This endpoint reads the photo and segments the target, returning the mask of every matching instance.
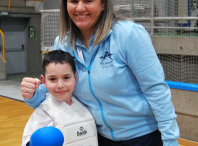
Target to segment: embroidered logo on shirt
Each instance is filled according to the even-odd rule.
[[[85,134],[87,134],[87,130],[82,127],[81,128],[80,126],[79,131],[77,131],[77,136],[87,135]]]
[[[100,59],[102,59],[101,63],[100,63],[103,67],[104,68],[108,68],[113,66],[113,62],[112,55],[114,54],[112,54],[107,51],[105,51],[103,56],[100,57]]]
[[[99,57],[102,59],[101,65],[105,59],[110,58],[112,60],[114,60],[110,57],[114,54],[112,54],[107,51],[106,51],[103,56]]]

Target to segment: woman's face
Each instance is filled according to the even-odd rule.
[[[93,31],[95,28],[97,21],[98,21],[102,11],[104,10],[105,4],[105,0],[103,0],[103,2],[100,0],[67,0],[67,10],[70,17],[76,26],[78,27],[81,32],[86,31]]]

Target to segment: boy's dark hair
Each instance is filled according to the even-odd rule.
[[[74,74],[75,74],[76,70],[74,59],[74,57],[73,57],[68,53],[61,50],[55,50],[51,52],[50,52],[47,54],[45,56],[43,60],[43,66],[42,64],[43,70],[43,74],[45,77],[46,70],[46,66],[51,63],[55,63],[55,64],[59,63],[63,64],[64,63],[68,63],[71,67]]]

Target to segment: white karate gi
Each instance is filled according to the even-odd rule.
[[[64,145],[71,146],[69,145],[74,146],[70,143],[72,143],[79,142],[75,144],[74,145],[76,145],[79,143],[83,143],[88,144],[93,146],[97,146],[98,145],[97,138],[97,132],[95,123],[94,119],[92,115],[89,111],[86,106],[79,102],[76,98],[72,97],[71,97],[73,104],[70,106],[64,101],[57,100],[56,98],[51,95],[52,94],[47,93],[46,96],[46,100],[39,105],[35,110],[31,116],[25,127],[22,140],[22,146],[26,146],[26,145],[30,140],[31,134],[32,136],[33,132],[43,127],[50,126],[56,127],[57,128],[61,130],[64,136]],[[86,142],[83,142],[84,139],[86,139]]]

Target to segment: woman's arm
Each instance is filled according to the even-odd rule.
[[[24,99],[24,100],[28,106],[29,106],[34,109],[38,107],[40,104],[40,103],[44,101],[46,97],[46,93],[48,93],[47,87],[46,89],[42,83],[37,90],[35,92],[33,96],[29,99]]]
[[[171,94],[169,86],[165,82],[164,72],[161,64],[158,58],[153,46],[149,35],[144,28],[140,25],[134,24],[130,30],[129,36],[126,41],[124,50],[125,52],[126,59],[127,64],[134,74],[144,95],[144,96],[150,105],[154,115],[158,123],[158,127],[161,132],[162,136],[163,144],[165,146],[179,146],[178,142],[179,134],[179,129],[176,120],[176,116],[175,112],[174,107],[171,101]]]

